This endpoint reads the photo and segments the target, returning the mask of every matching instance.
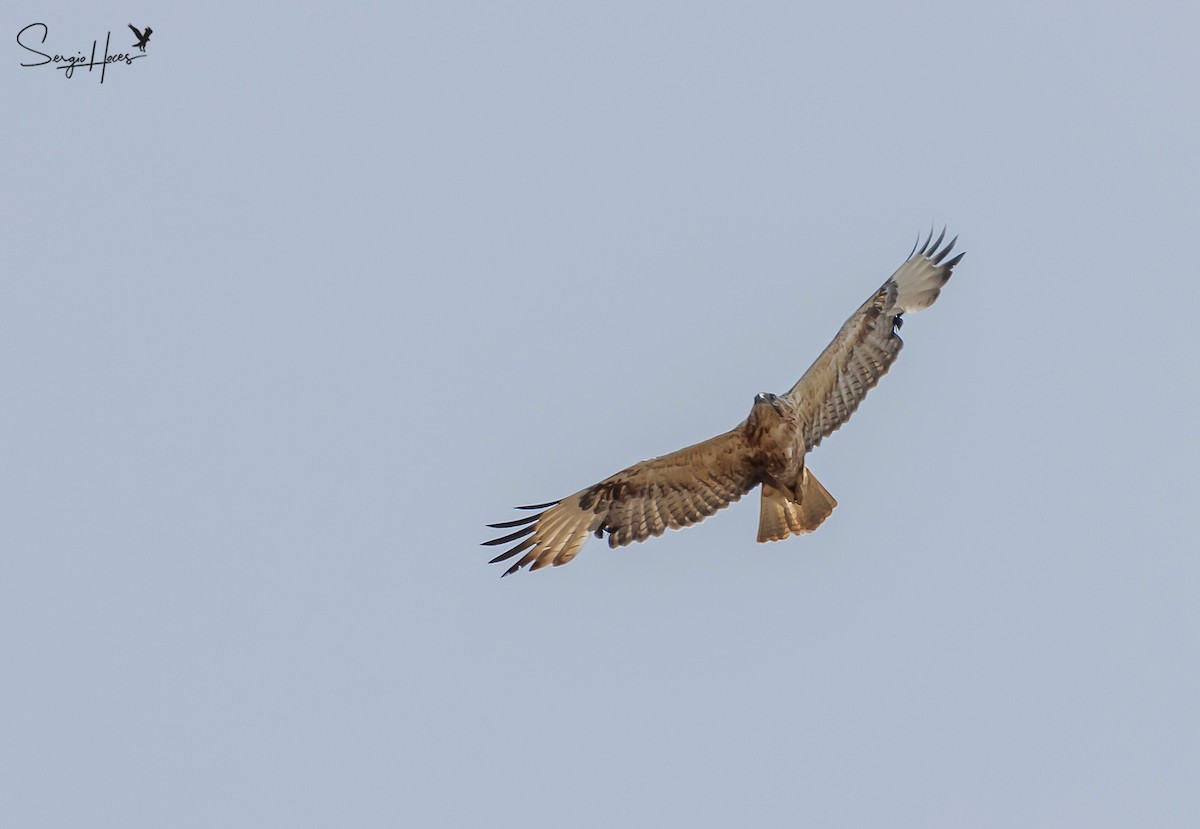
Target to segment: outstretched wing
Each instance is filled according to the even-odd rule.
[[[930,244],[932,233],[888,281],[847,320],[837,335],[785,397],[799,411],[803,441],[806,451],[814,447],[848,420],[871,388],[876,385],[895,360],[903,344],[897,332],[901,326],[903,313],[919,311],[933,304],[963,254],[944,262],[953,248],[957,237],[939,251],[945,233],[944,229],[937,241]]]
[[[135,27],[131,24],[127,24],[129,28],[133,31],[135,35],[139,40],[139,41],[143,39],[143,35],[141,31],[140,31]]]
[[[488,526],[499,529],[521,527],[510,534],[485,542],[485,547],[515,543],[512,547],[491,560],[492,564],[525,554],[504,572],[506,576],[532,564],[531,570],[567,563],[578,553],[590,533],[602,538],[607,532],[609,546],[614,548],[662,534],[668,528],[676,529],[695,524],[741,497],[760,481],[749,459],[747,444],[740,426],[731,431],[695,445],[661,457],[643,461],[561,501],[519,508],[543,511],[531,516]]]

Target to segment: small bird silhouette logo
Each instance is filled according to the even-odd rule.
[[[131,24],[128,25],[138,39],[138,42],[132,45],[137,47],[143,53],[152,33],[152,29],[148,27],[142,32]]]

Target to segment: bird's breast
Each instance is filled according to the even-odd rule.
[[[747,435],[756,463],[768,477],[778,480],[790,479],[791,475],[797,471],[803,460],[803,454],[797,446],[797,429],[795,424],[782,417],[761,418],[752,424]]]

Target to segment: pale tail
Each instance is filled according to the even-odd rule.
[[[765,483],[762,486],[760,521],[757,541],[762,542],[781,540],[792,534],[800,534],[813,531],[828,517],[838,503],[806,467],[803,471],[800,504],[789,501],[783,492]]]

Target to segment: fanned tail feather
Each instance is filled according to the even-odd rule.
[[[763,542],[782,540],[790,535],[812,532],[831,514],[838,503],[806,467],[803,473],[799,503],[789,500],[784,492],[768,484],[763,483],[760,511],[760,521],[757,540]]]

